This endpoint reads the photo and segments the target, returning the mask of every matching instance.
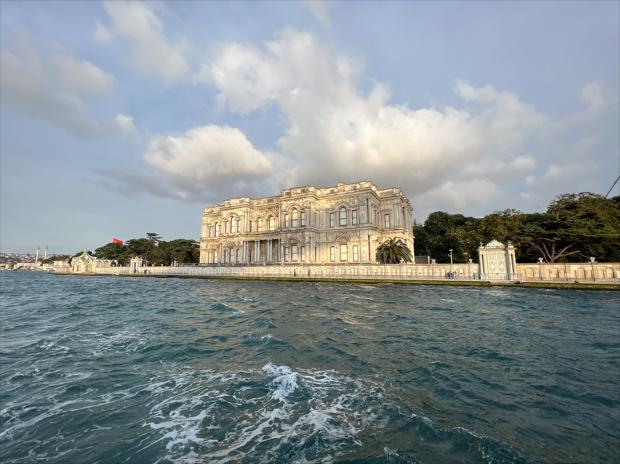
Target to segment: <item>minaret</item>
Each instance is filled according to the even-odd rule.
[[[36,251],[35,260],[35,264],[39,263],[38,262],[39,255],[40,249],[39,245],[38,244]]]
[[[44,260],[47,259],[48,255],[48,245],[45,246],[44,256]]]

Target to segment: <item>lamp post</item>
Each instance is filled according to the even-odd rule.
[[[450,261],[450,278],[452,278],[453,262],[453,253],[452,255],[453,249],[449,249]]]

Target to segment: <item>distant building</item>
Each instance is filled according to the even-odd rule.
[[[330,188],[321,188],[310,186],[283,189],[280,195],[258,199],[238,198],[204,209],[202,216],[200,251],[200,264],[266,264],[307,263],[331,264],[340,263],[375,263],[376,248],[387,239],[395,237],[400,238],[414,251],[414,238],[411,231],[413,212],[410,202],[399,188],[378,189],[372,182],[360,182],[349,184],[340,183]]]
[[[70,260],[70,272],[79,274],[84,273],[90,274],[96,272],[97,268],[106,267],[113,267],[118,265],[116,260],[99,259],[85,250],[81,255],[74,257]]]

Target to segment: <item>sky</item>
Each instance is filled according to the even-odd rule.
[[[199,237],[201,209],[232,197],[276,195],[285,187],[371,180],[382,188],[400,186],[411,200],[418,223],[435,210],[479,216],[498,210],[543,211],[557,194],[587,191],[605,194],[620,171],[620,2],[213,2],[48,1],[0,1],[0,195],[0,251],[31,252],[48,244],[50,253],[68,253],[100,247],[115,237],[127,240],[155,231],[166,239]]]

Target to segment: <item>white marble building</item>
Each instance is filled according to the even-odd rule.
[[[380,189],[371,182],[364,181],[350,184],[340,183],[334,187],[322,188],[308,186],[283,189],[279,195],[260,199],[238,198],[227,200],[223,203],[204,209],[202,216],[200,251],[200,264],[240,264],[298,264],[303,263],[322,264],[367,263],[375,262],[376,247],[389,238],[400,237],[414,253],[414,238],[411,231],[413,214],[410,202],[399,188]]]

